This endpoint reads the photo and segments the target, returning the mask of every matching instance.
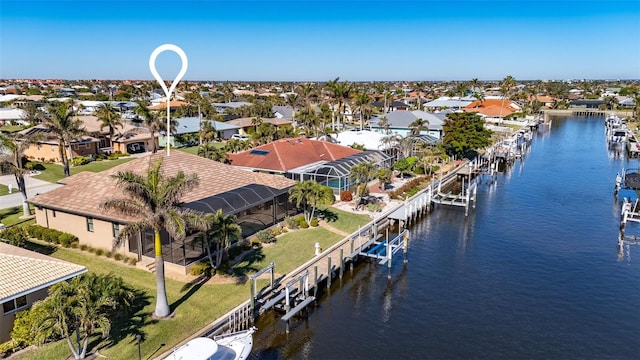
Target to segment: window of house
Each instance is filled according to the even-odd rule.
[[[40,150],[41,149],[41,145],[39,144],[37,144],[37,150]]]
[[[87,231],[92,232],[94,232],[94,229],[93,218],[87,217],[86,219],[87,227]]]
[[[120,229],[120,224],[116,223],[112,223],[112,227],[113,237],[117,237],[119,235]]]
[[[4,315],[21,309],[26,307],[27,305],[27,301],[26,294],[22,296],[17,298],[3,303],[2,306]]]
[[[85,149],[90,149],[90,143],[86,143],[85,145]]]
[[[76,144],[74,144],[73,147],[74,150],[78,150],[79,146]]]
[[[56,211],[54,210],[52,210],[52,217],[56,217]]]

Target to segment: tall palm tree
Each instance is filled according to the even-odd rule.
[[[502,99],[499,118],[502,119],[502,113],[503,111],[505,98],[508,98],[512,88],[515,86],[516,82],[515,78],[514,78],[510,75],[508,75],[501,81],[500,86],[500,92],[502,95]]]
[[[43,120],[43,125],[48,131],[51,137],[58,141],[59,155],[63,165],[64,177],[70,176],[69,161],[67,154],[67,146],[70,157],[72,153],[71,146],[72,141],[79,138],[86,133],[83,124],[75,115],[70,104],[64,103],[59,103],[55,105],[51,104],[47,106],[47,115]]]
[[[410,135],[415,136],[421,135],[420,134],[423,129],[424,130],[428,130],[429,128],[429,123],[428,121],[421,118],[416,119],[416,120],[409,124]]]
[[[364,116],[367,111],[371,107],[369,95],[366,92],[362,91],[354,94],[353,97],[353,114],[358,111],[360,122],[360,130],[363,130],[364,126]]]
[[[116,128],[120,127],[122,130],[123,124],[120,115],[115,110],[112,105],[108,103],[105,103],[101,106],[100,106],[96,112],[97,117],[100,122],[100,131],[104,128],[108,128],[109,132],[109,146],[112,147],[112,143]]]
[[[30,145],[34,144],[41,139],[41,136],[35,135],[18,136],[10,133],[8,134],[0,133],[0,148],[2,148],[6,151],[0,154],[0,164],[5,165],[10,173],[14,174],[18,189],[21,193],[23,198],[23,214],[25,217],[31,215],[30,209],[28,203],[26,202],[27,198],[26,188],[24,175],[25,175],[27,171],[23,165],[24,152]]]
[[[116,180],[125,197],[108,199],[101,203],[101,208],[105,210],[112,210],[123,215],[140,219],[128,224],[121,230],[114,242],[114,247],[118,247],[127,239],[147,229],[152,229],[154,233],[155,265],[157,288],[156,305],[154,315],[159,318],[166,318],[170,313],[165,287],[165,276],[162,244],[160,234],[162,230],[166,231],[170,236],[179,241],[184,239],[189,228],[206,229],[208,225],[203,214],[193,210],[181,207],[181,198],[198,185],[199,181],[196,174],[185,175],[181,170],[175,176],[167,177],[162,172],[162,160],[157,160],[149,166],[144,176],[130,171],[119,172],[113,176]]]
[[[285,100],[287,105],[291,107],[292,109],[292,124],[295,129],[296,126],[296,119],[295,121],[296,108],[300,106],[302,102],[301,98],[296,94],[288,94]]]

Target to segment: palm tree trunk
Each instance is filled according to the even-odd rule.
[[[66,155],[66,146],[64,142],[65,141],[60,141],[59,144],[59,152],[63,166],[64,176],[66,177],[70,176],[69,163],[69,162]]]
[[[24,176],[21,174],[14,174],[18,188],[22,195],[23,199],[23,216],[26,217],[31,215],[30,209],[28,203],[26,202],[27,198],[26,187]]]
[[[157,288],[157,294],[155,312],[155,316],[159,318],[165,318],[170,314],[170,310],[166,294],[165,279],[164,263],[162,251],[162,245],[159,230],[155,229],[154,232],[155,237],[154,241],[155,251],[155,265]]]

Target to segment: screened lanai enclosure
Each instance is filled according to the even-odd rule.
[[[233,215],[237,217],[236,223],[241,226],[243,239],[281,221],[287,216],[295,215],[297,210],[288,200],[288,189],[276,189],[263,185],[253,184],[203,199],[185,204],[185,207],[207,213],[215,213],[218,209],[222,209],[224,216]],[[177,240],[170,237],[164,230],[161,235],[164,260],[182,266],[186,266],[203,258],[206,254],[205,244],[197,240],[198,233],[189,234],[184,240]],[[129,239],[129,251],[147,257],[154,257],[154,235],[152,231],[142,232],[136,239]]]
[[[393,158],[381,151],[369,150],[360,153],[345,157],[341,159],[333,161],[323,161],[296,168],[288,171],[285,175],[288,178],[299,181],[309,180],[313,180],[323,185],[331,187],[337,195],[344,190],[349,190],[351,186],[350,175],[351,168],[356,165],[363,162],[372,162],[377,169],[387,168],[391,168]]]

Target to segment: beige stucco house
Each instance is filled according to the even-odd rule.
[[[286,216],[294,214],[295,210],[288,200],[288,191],[296,182],[277,175],[256,173],[176,150],[167,155],[165,151],[143,156],[100,173],[84,172],[59,180],[66,186],[29,198],[28,202],[34,205],[37,224],[76,235],[80,243],[107,250],[112,250],[114,239],[125,225],[137,219],[109,211],[102,210],[99,205],[108,198],[124,197],[112,176],[120,171],[131,171],[144,174],[151,163],[162,160],[162,170],[168,177],[182,171],[186,174],[194,173],[198,175],[199,185],[183,197],[184,206],[201,212],[215,212],[220,208],[225,215],[236,215],[244,236],[250,235],[281,220]],[[193,236],[179,242],[163,233],[162,240],[167,270],[184,274],[195,263],[205,255],[206,251],[202,246],[192,243]],[[136,257],[144,263],[153,261],[153,232],[144,230],[114,250],[126,255]]]
[[[88,271],[85,267],[60,260],[41,254],[0,242],[0,344],[9,340],[16,313],[21,310],[28,309],[33,303],[46,297],[49,287],[59,282],[68,280]]]

